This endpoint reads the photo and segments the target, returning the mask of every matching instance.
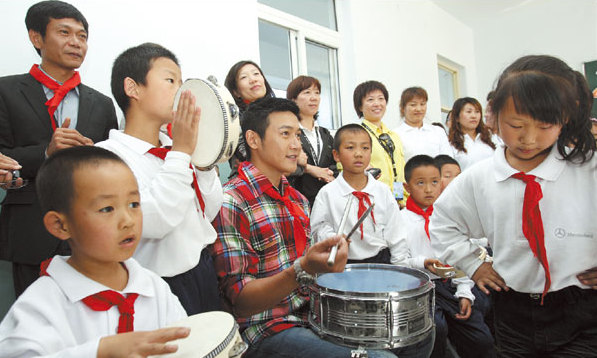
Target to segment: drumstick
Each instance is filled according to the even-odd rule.
[[[350,195],[345,207],[339,226],[337,233],[337,235],[342,235],[349,215],[352,204],[356,196]],[[334,266],[335,258],[337,254],[339,244],[333,246],[330,252],[327,262],[328,266]]]

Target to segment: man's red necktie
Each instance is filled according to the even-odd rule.
[[[270,184],[263,192],[275,200],[281,201],[287,209],[293,218],[293,229],[295,244],[297,251],[297,257],[301,257],[307,244],[307,239],[304,227],[302,226],[310,226],[309,219],[304,210],[301,206],[291,200],[289,196],[290,192],[290,187],[286,188],[284,196],[281,196],[277,190]],[[239,177],[247,183],[250,183],[243,170],[241,169],[246,165],[238,165],[238,171]]]
[[[72,77],[63,83],[62,85],[57,82],[48,76],[42,71],[40,70],[38,65],[34,63],[29,73],[39,82],[54,92],[54,96],[45,102],[45,105],[48,106],[48,112],[50,116],[52,129],[55,131],[57,127],[57,122],[54,116],[55,111],[67,93],[73,89],[81,83],[79,72],[75,71]]]
[[[367,208],[371,206],[371,201],[369,197],[369,194],[364,192],[358,191],[353,191],[352,194],[353,195],[358,199],[358,210],[357,215],[358,215],[357,219],[361,217],[367,209]],[[361,239],[362,241],[364,237],[363,228],[363,224],[362,222],[360,226],[361,234]],[[371,217],[374,223],[375,223],[375,219],[374,214],[372,209],[371,216]],[[367,205],[364,204],[366,203]]]
[[[118,292],[111,290],[106,290],[83,298],[82,301],[84,303],[90,308],[95,311],[108,311],[112,306],[116,305],[120,314],[117,333],[122,333],[134,331],[134,303],[138,296],[137,292],[128,294],[126,298]],[[40,276],[49,276],[47,269],[52,259],[51,258],[44,261],[40,266]]]
[[[423,217],[425,221],[425,225],[424,227],[428,238],[430,241],[429,227],[430,217],[432,214],[433,210],[433,206],[431,205],[425,210],[422,209],[413,201],[412,196],[407,199],[406,206],[407,209]]]
[[[203,216],[205,217],[205,203],[201,194],[201,193],[193,166],[190,163],[190,168],[192,169],[193,177],[193,181],[192,186],[194,189],[202,211]],[[163,147],[157,148],[153,147],[147,152],[149,153],[163,160],[164,160],[167,154],[171,149],[170,147]]]
[[[545,272],[545,283],[543,292],[541,298],[541,304],[543,304],[544,298],[550,288],[551,282],[549,264],[547,258],[544,237],[544,231],[539,202],[543,196],[540,184],[536,181],[536,177],[532,175],[527,175],[522,172],[512,175],[513,178],[521,180],[526,183],[523,206],[522,223],[522,227],[523,233],[527,240],[532,251],[542,265]]]

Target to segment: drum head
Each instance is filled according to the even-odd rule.
[[[225,151],[230,148],[225,148],[226,144],[230,141],[230,136],[238,136],[238,133],[233,134],[229,133],[229,122],[231,119],[228,110],[230,100],[234,105],[234,101],[226,88],[217,87],[209,82],[199,79],[189,79],[183,83],[176,95],[174,103],[174,111],[178,108],[179,99],[183,91],[188,90],[195,96],[197,106],[201,108],[201,118],[199,124],[197,142],[195,150],[191,156],[191,160],[193,164],[199,167],[208,167],[219,162],[225,161],[227,158],[222,159]]]
[[[378,293],[399,292],[405,292],[422,288],[429,283],[429,277],[421,271],[415,270],[400,266],[379,264],[347,264],[344,272],[338,273],[328,273],[317,276],[316,284],[327,289],[343,292],[368,293],[374,294]]]
[[[183,339],[172,341],[171,344],[177,344],[178,348],[177,352],[171,354],[163,355],[163,357],[177,358],[193,358],[211,356],[215,356],[214,353],[236,330],[235,322],[233,316],[226,312],[220,311],[213,311],[194,315],[168,325],[170,327],[189,327],[191,330],[189,336]],[[154,357],[162,357],[161,355]]]

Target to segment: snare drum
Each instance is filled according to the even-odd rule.
[[[238,325],[229,313],[221,311],[213,311],[194,315],[169,325],[169,327],[190,327],[190,334],[185,338],[169,342],[178,345],[178,350],[174,353],[156,356],[152,357],[185,358],[234,358],[239,357],[244,353],[248,346],[241,338],[238,331]]]
[[[174,111],[178,106],[178,102],[183,91],[190,90],[196,99],[196,105],[201,108],[201,116],[198,130],[196,147],[191,156],[191,162],[198,167],[210,167],[216,164],[225,162],[232,156],[237,146],[241,131],[238,108],[230,92],[224,87],[219,86],[214,77],[210,76],[208,81],[200,79],[187,79],[177,92],[174,103]]]
[[[335,343],[353,347],[362,347],[374,349],[388,349],[402,347],[417,343],[428,337],[433,332],[434,292],[434,286],[427,275],[421,271],[400,266],[379,264],[351,264],[346,266],[345,271],[341,273],[329,273],[318,275],[310,293],[310,308],[309,321],[312,327],[320,336]]]

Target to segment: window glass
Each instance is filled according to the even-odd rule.
[[[335,104],[338,100],[336,96],[338,87],[336,75],[336,50],[310,41],[306,41],[307,67],[308,75],[316,78],[320,81],[321,87],[321,98],[318,121],[319,125],[328,128],[336,128],[339,122]]]
[[[440,92],[440,98],[441,102],[442,112],[446,112],[451,110],[454,102],[458,95],[457,92],[457,85],[456,81],[457,75],[456,71],[450,69],[444,66],[440,65],[438,67],[439,82]]]
[[[336,21],[334,0],[263,0],[259,0],[258,2],[287,13],[336,31],[337,30]]]

